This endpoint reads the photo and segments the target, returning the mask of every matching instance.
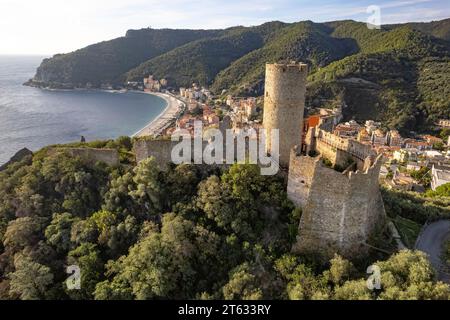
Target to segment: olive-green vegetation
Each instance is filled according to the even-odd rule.
[[[285,299],[450,299],[450,286],[435,281],[435,274],[429,262],[421,252],[403,251],[376,262],[382,273],[382,291],[370,291],[366,284],[366,265],[346,260],[337,255],[324,265],[315,256],[295,256],[290,253],[291,244],[295,241],[301,212],[287,199],[285,183],[281,177],[260,176],[258,167],[250,165],[235,165],[226,170],[211,169],[211,171],[188,165],[174,166],[162,172],[151,157],[137,165],[124,164],[117,167],[109,167],[101,163],[87,164],[80,159],[67,156],[64,151],[47,153],[45,149],[8,166],[0,175],[0,299]],[[66,285],[66,266],[75,265],[81,269],[81,290],[69,290]],[[439,213],[418,202],[417,217],[425,219]],[[130,151],[129,140],[122,138],[102,144]],[[398,208],[387,208],[409,219],[417,220],[402,201]]]
[[[414,248],[417,238],[420,233],[422,225],[419,224],[411,220],[402,217],[398,215],[393,219],[393,221],[401,237],[404,244],[409,248]]]
[[[386,211],[390,220],[394,223],[401,237],[404,244],[409,248],[413,249],[422,228],[425,222],[431,222],[443,219],[450,219],[450,193],[448,193],[448,185],[444,185],[434,192],[430,191],[423,195],[411,192],[396,191],[384,189],[382,190]],[[450,241],[447,241],[443,249],[442,259],[450,266]]]
[[[431,184],[432,177],[431,176],[431,169],[430,169],[426,167],[423,167],[418,170],[415,170],[409,171],[409,173],[413,179],[417,181],[426,188],[430,188]]]
[[[370,118],[382,121],[386,127],[399,129],[405,133],[413,130],[417,131],[429,128],[440,118],[448,118],[450,114],[450,91],[448,73],[450,62],[449,42],[429,36],[407,26],[398,27],[389,31],[381,30],[369,30],[360,23],[349,22],[337,23],[333,35],[337,37],[352,38],[357,41],[360,51],[356,54],[330,64],[310,76],[311,87],[334,86],[334,91],[339,93],[334,97],[329,95],[325,98],[344,100],[347,106],[344,110],[344,115],[359,120]],[[319,89],[315,88],[312,92],[316,93]]]
[[[165,53],[189,42],[199,39],[218,35],[222,32],[218,30],[196,30],[143,29],[127,31],[126,36],[92,45],[68,54],[58,54],[49,59],[44,59],[33,80],[45,86],[61,87],[84,87],[89,84],[97,88],[102,84],[122,84],[124,80],[123,74],[147,60]]]
[[[450,197],[450,183],[448,183],[437,187],[435,191],[429,190],[427,193],[428,196],[431,197],[435,198],[440,197]]]
[[[213,90],[218,93],[222,90],[227,89],[238,94],[245,94],[256,95],[260,94],[262,90],[266,63],[272,63],[280,61],[288,61],[292,60],[301,61],[308,63],[313,71],[328,64],[333,61],[341,59],[350,54],[357,52],[357,47],[355,42],[351,39],[341,39],[330,37],[329,33],[333,30],[322,24],[307,21],[293,24],[286,27],[277,33],[275,37],[263,47],[245,56],[234,62],[227,68],[218,74],[212,86]]]
[[[432,197],[428,194],[422,195],[412,192],[407,192],[383,189],[382,192],[386,212],[390,218],[394,219],[398,216],[412,221],[421,225],[425,224],[428,221],[434,221],[442,219],[450,219],[450,196]]]
[[[434,21],[427,23],[406,23],[406,25],[416,30],[418,30],[429,35],[446,40],[450,40],[450,18],[438,21]],[[388,30],[397,27],[400,25],[386,25],[382,27]]]
[[[285,27],[285,24],[278,22],[273,22],[264,24],[260,26],[247,28],[243,27],[232,28],[226,31],[220,37],[198,40],[185,45],[146,62],[127,73],[127,80],[141,80],[143,76],[150,74],[154,75],[158,78],[166,78],[172,86],[191,86],[193,82],[199,83],[203,85],[207,85],[211,83],[219,72],[229,66],[232,62],[249,53],[264,46],[268,42],[275,37],[277,32]]]
[[[395,225],[401,237],[404,244],[409,248],[414,248],[417,239],[423,226],[426,222],[430,222],[445,219],[450,219],[450,194],[445,192],[446,188],[443,186],[436,192],[428,192],[423,195],[416,193],[382,189],[382,193],[386,212],[389,218]]]
[[[450,239],[448,240],[447,241],[445,245],[444,257],[446,260],[448,266],[450,266]]]

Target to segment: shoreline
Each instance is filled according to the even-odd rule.
[[[153,92],[131,91],[134,92],[153,95],[161,98],[165,100],[167,104],[166,108],[156,117],[144,127],[131,136],[132,137],[158,136],[165,129],[175,120],[176,120],[177,116],[182,110],[185,105],[185,103],[171,94],[157,92]]]

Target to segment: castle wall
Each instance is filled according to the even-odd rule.
[[[168,164],[172,162],[171,154],[173,148],[177,143],[170,140],[151,140],[139,139],[133,144],[133,149],[136,156],[136,162],[139,163],[148,158],[154,157],[157,164],[161,169],[166,169]]]
[[[331,161],[334,165],[338,165],[345,168],[347,165],[350,159],[356,162],[358,170],[364,170],[365,158],[376,156],[370,145],[363,144],[355,140],[347,139],[342,138],[330,132],[319,129],[315,135],[314,148],[318,152]]]
[[[289,168],[288,183],[287,190],[288,198],[298,207],[305,207],[307,203],[313,180],[315,173],[316,165],[317,158],[313,158],[308,156],[304,157],[300,157],[297,149],[293,149],[291,153],[291,160]]]
[[[264,116],[263,123],[264,127],[267,131],[269,137],[272,129],[279,129],[280,135],[280,165],[287,168],[289,165],[291,149],[296,145],[301,144],[302,138],[303,119],[304,111],[306,87],[307,65],[294,63],[296,64],[266,64],[266,71],[264,109]],[[271,149],[271,139],[267,140],[267,150]]]
[[[292,248],[295,253],[310,252],[320,252],[326,255],[331,255],[337,252],[345,256],[353,256],[367,251],[368,247],[364,244],[385,215],[383,204],[379,188],[378,178],[381,165],[381,158],[378,158],[374,165],[365,172],[358,171],[344,174],[326,167],[322,162],[321,156],[315,158],[300,156],[292,156],[289,178],[289,198],[295,203],[302,208],[302,213],[296,245]],[[300,181],[299,177],[306,177],[305,180]]]
[[[173,142],[170,140],[151,140],[139,139],[134,143],[133,147],[136,158],[136,162],[138,163],[148,158],[154,157],[157,164],[162,170],[167,169],[167,167],[172,161],[172,149],[180,142]],[[244,144],[240,145],[237,140],[234,140],[233,148],[234,160],[235,162],[237,159],[237,151],[238,149],[242,150],[248,159],[250,148],[249,149],[250,143],[248,137]],[[226,148],[227,146],[224,142],[223,149],[224,163],[213,164],[212,166],[225,168],[230,166],[226,164]],[[201,151],[203,155],[209,142],[203,139]],[[191,159],[193,164],[194,154],[194,142],[192,139],[191,144]],[[203,163],[199,165],[207,165]]]

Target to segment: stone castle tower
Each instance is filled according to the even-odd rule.
[[[263,124],[267,132],[266,150],[271,151],[271,129],[279,129],[280,145],[280,166],[287,168],[289,165],[291,149],[295,146],[301,144],[302,138],[303,119],[305,103],[307,64],[293,62],[288,64],[280,63],[266,65],[265,95],[264,102],[264,113]]]
[[[359,254],[366,254],[369,248],[367,244],[369,239],[383,223],[385,216],[384,206],[379,187],[378,179],[382,161],[382,155],[375,158],[367,157],[361,171],[352,171],[350,168],[341,173],[327,167],[322,160],[322,156],[312,157],[299,155],[298,149],[293,149],[289,171],[288,188],[288,197],[299,207],[303,209],[296,244],[293,248],[293,252],[300,253],[319,252],[326,256],[331,256],[336,252],[346,257],[353,257]]]

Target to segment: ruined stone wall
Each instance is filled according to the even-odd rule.
[[[289,168],[288,183],[287,190],[288,198],[298,207],[302,208],[306,206],[308,200],[311,187],[315,173],[317,158],[313,158],[308,156],[301,157],[298,152],[298,148],[294,148],[291,153],[291,159]]]
[[[170,140],[151,140],[139,139],[134,143],[133,147],[136,158],[136,162],[138,163],[150,157],[154,157],[156,162],[161,169],[166,169],[168,165],[172,162],[172,149],[180,142],[173,142]],[[237,153],[237,149],[244,149],[246,156],[248,156],[249,150],[249,142],[248,139],[242,147],[235,139],[233,146],[234,148],[233,152],[236,160]],[[211,165],[212,166],[225,168],[229,166],[225,164],[226,154],[226,144],[223,145],[223,157],[224,155],[223,163]],[[191,159],[193,164],[194,154],[194,142],[192,139],[191,146]],[[203,153],[208,145],[208,141],[204,140],[201,149]]]
[[[78,157],[91,164],[95,164],[97,162],[101,162],[105,163],[110,166],[116,166],[120,164],[119,157],[119,152],[115,149],[108,149],[86,148],[68,148],[65,147],[61,148],[53,148],[48,151],[53,152],[62,151],[68,154],[72,157]]]
[[[343,167],[345,167],[348,163],[350,158],[351,159],[352,159],[351,155],[344,151],[328,144],[323,141],[318,139],[316,142],[316,151],[322,155],[325,158],[331,161],[333,165],[337,165]]]
[[[279,129],[280,135],[280,164],[283,168],[289,166],[291,148],[301,143],[302,137],[303,118],[305,102],[307,65],[300,63],[293,63],[291,64],[267,64],[266,69],[264,111],[263,125],[266,130],[269,138],[273,129]],[[271,138],[266,143],[268,152],[271,147]]]
[[[358,170],[364,170],[364,162],[367,157],[375,157],[376,155],[370,145],[366,145],[354,140],[342,138],[330,132],[319,129],[315,135],[315,140],[314,144],[315,150],[331,161],[334,165],[338,165],[344,167],[348,164],[349,158],[356,162]]]
[[[358,254],[367,252],[368,247],[364,244],[377,226],[384,218],[385,214],[380,192],[378,178],[381,165],[381,158],[377,159],[373,165],[365,172],[360,171],[343,174],[326,167],[323,163],[321,157],[312,158],[293,154],[292,156],[288,184],[288,195],[291,200],[302,208],[302,213],[296,245],[293,247],[293,251],[298,253],[309,252],[319,252],[329,256],[337,252],[348,257]]]
[[[376,156],[375,151],[373,151],[371,145],[363,144],[355,140],[350,140],[349,139],[348,144],[347,152],[351,154],[353,157],[358,159],[364,162],[364,160],[368,157],[372,157]]]
[[[165,169],[172,161],[171,157],[171,153],[173,148],[177,143],[170,140],[152,140],[138,139],[133,146],[133,150],[136,156],[136,162],[139,163],[142,161],[151,157],[154,157],[157,164],[160,168]]]

